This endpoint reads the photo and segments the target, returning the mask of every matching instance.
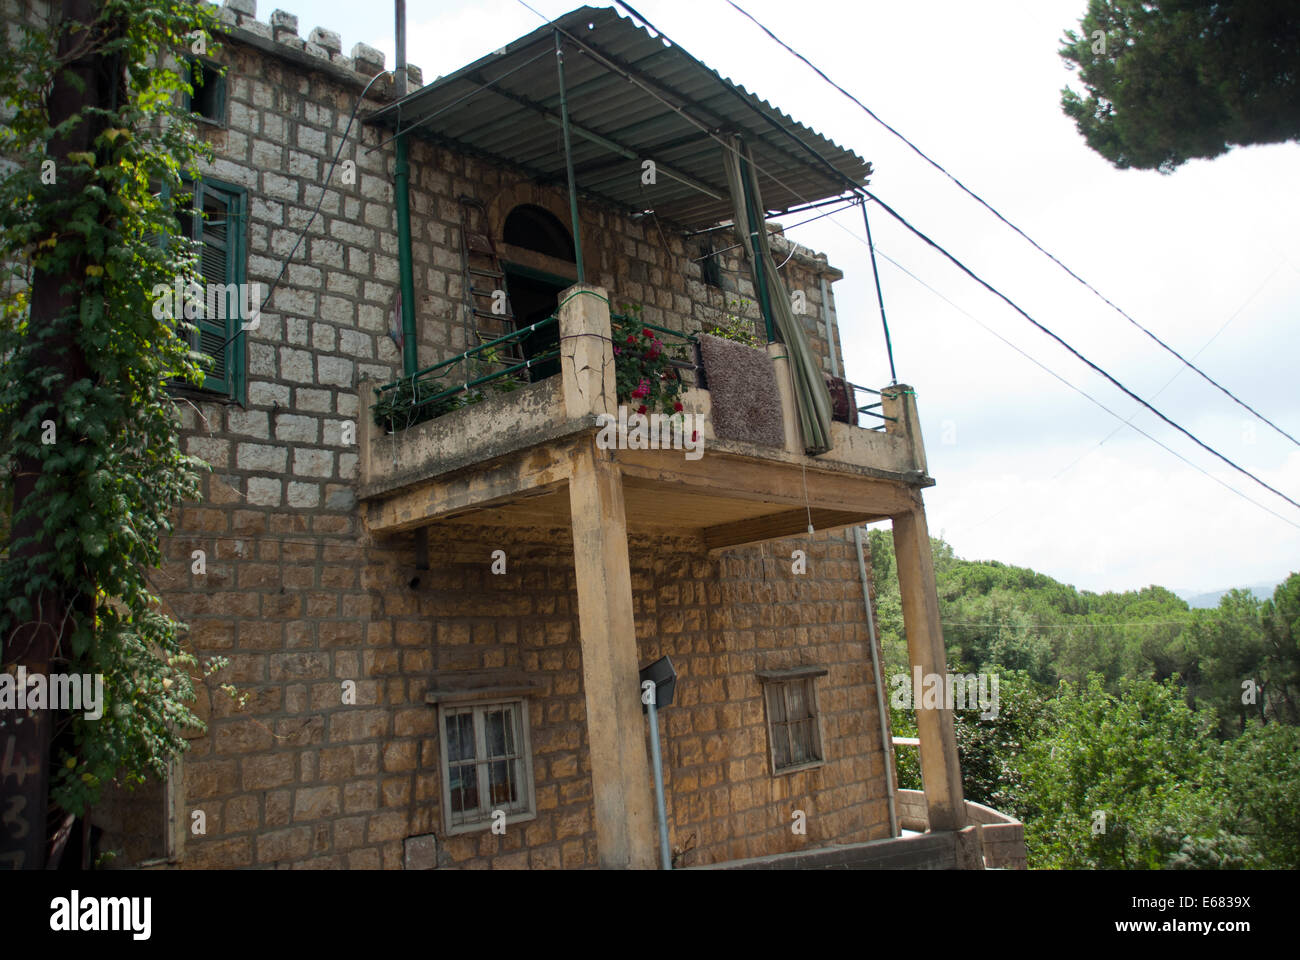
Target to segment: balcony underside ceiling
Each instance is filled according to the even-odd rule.
[[[624,485],[625,508],[629,533],[701,535],[710,550],[806,533],[810,515],[816,530],[831,529],[885,518],[879,515],[864,515],[861,511],[791,508],[786,504],[734,499],[674,490],[666,491],[651,482],[626,477]],[[538,497],[495,508],[468,512],[442,522],[453,524],[520,527],[567,527],[571,525],[570,502],[566,486]]]
[[[908,510],[914,502],[914,484],[816,464],[812,467],[713,453],[694,461],[685,459],[681,451],[610,451],[620,468],[628,531],[701,535],[710,550],[806,533],[810,518],[814,529],[823,530],[883,519]],[[575,438],[501,458],[476,470],[433,480],[367,503],[367,523],[374,534],[383,535],[444,523],[522,527],[568,527],[571,522],[568,481],[573,455],[582,439]]]

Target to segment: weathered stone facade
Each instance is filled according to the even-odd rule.
[[[192,739],[176,794],[182,824],[201,809],[207,832],[185,831],[178,862],[185,867],[397,868],[405,866],[552,868],[594,866],[597,861],[571,540],[568,528],[444,525],[430,543],[427,569],[418,569],[414,535],[377,539],[368,534],[357,504],[358,454],[347,425],[369,415],[355,392],[360,380],[390,381],[401,374],[401,354],[389,332],[399,282],[392,145],[380,146],[381,132],[354,122],[340,156],[356,163],[356,184],[324,179],[362,86],[376,70],[374,50],[343,57],[337,35],[317,29],[303,42],[286,14],[258,24],[248,1],[226,4],[226,19],[239,24],[219,58],[229,66],[225,125],[206,130],[216,152],[210,175],[248,190],[247,281],[271,284],[325,188],[323,203],[257,327],[246,334],[247,401],[194,400],[184,411],[186,449],[211,463],[200,501],[182,508],[156,583],[172,612],[189,623],[194,652],[231,661],[199,702],[210,728]],[[641,662],[670,655],[679,672],[677,702],[663,712],[663,752],[672,842],[691,866],[890,836],[885,758],[889,734],[879,729],[858,567],[851,538],[823,534],[710,554],[694,536],[639,536],[629,545]],[[424,701],[434,677],[454,672],[523,670],[539,687],[529,702],[537,817],[497,835],[487,830],[444,837],[436,708]],[[517,174],[411,138],[411,205],[420,364],[431,364],[464,350],[458,196],[482,198],[495,231],[515,203],[537,203],[567,222],[567,197]],[[717,318],[728,297],[754,299],[739,249],[721,255],[723,288],[702,281],[702,244],[655,222],[583,203],[582,233],[590,281],[608,288],[613,302],[641,303],[648,321],[688,331]],[[814,769],[773,777],[761,687],[754,671],[818,664],[825,763]],[[821,257],[784,247],[786,283],[806,296],[805,332],[830,371],[819,276],[840,277]],[[124,863],[148,857],[157,846],[133,836],[155,796],[109,799],[97,814],[105,848],[125,849]],[[215,688],[230,681],[252,697],[240,712]],[[807,574],[792,571],[794,549],[807,550]],[[504,575],[489,570],[494,549],[508,557]],[[340,702],[343,681],[355,681],[356,704]],[[806,835],[791,830],[795,810],[806,814]],[[438,838],[415,855],[407,837]],[[192,573],[192,556],[202,550],[207,572]]]

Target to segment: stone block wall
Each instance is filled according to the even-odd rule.
[[[166,573],[183,579],[165,592],[175,613],[188,619],[201,654],[228,656],[231,667],[208,686],[209,731],[193,740],[184,761],[186,817],[202,809],[208,832],[185,837],[184,867],[399,868],[405,837],[438,834],[437,863],[443,867],[546,868],[595,866],[596,854],[571,542],[567,530],[458,525],[440,528],[429,547],[430,569],[416,569],[413,535],[373,543],[254,532],[221,541],[204,578],[186,573],[190,549],[208,538],[177,538]],[[635,537],[630,551],[641,663],[669,655],[679,671],[676,703],[663,711],[661,731],[672,845],[685,850],[681,865],[697,865],[889,836],[882,741],[876,722],[861,589],[851,542],[839,533],[708,554],[695,537]],[[540,685],[529,706],[538,817],[497,836],[487,831],[443,837],[436,710],[423,700],[433,678],[449,673],[495,669],[523,672]],[[830,672],[818,681],[826,764],[779,778],[770,774],[766,720],[756,670],[821,665]],[[214,685],[229,680],[251,696],[249,707],[238,712]],[[798,547],[808,554],[808,574],[792,574],[789,553]],[[339,691],[344,680],[356,681],[356,704],[343,704]],[[491,555],[497,548],[507,553],[506,573],[491,573]],[[791,831],[794,810],[805,812],[806,834]]]

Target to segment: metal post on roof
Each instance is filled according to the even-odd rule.
[[[891,379],[891,385],[897,383],[891,340],[888,328],[882,294],[878,268],[867,212],[867,198],[862,196],[862,209],[875,285],[889,363]]]
[[[762,253],[759,230],[766,230],[765,219],[755,210],[753,193],[751,187],[751,167],[745,151],[741,150],[738,155],[743,198],[746,217],[749,221],[750,235],[753,253],[752,262],[754,270],[756,291],[759,304],[765,323],[767,343],[775,342],[774,324]]]
[[[410,216],[408,146],[406,133],[400,133],[396,138],[394,158],[395,202],[397,219],[399,256],[399,298],[401,318],[404,375],[409,376],[414,374],[418,365],[418,348],[415,319],[415,304]],[[407,87],[405,0],[395,0],[395,22],[396,62],[395,69],[396,95],[399,101],[405,96]],[[395,127],[401,131],[401,117],[399,112]]]
[[[572,153],[572,147],[564,69],[564,55],[560,30],[556,30],[554,34],[561,118],[573,237],[578,282],[582,284],[586,283],[575,176]]]

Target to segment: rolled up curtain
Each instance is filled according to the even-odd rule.
[[[789,292],[779,274],[772,256],[763,215],[765,211],[748,147],[740,138],[733,136],[729,138],[731,148],[723,148],[723,159],[732,199],[736,234],[754,268],[756,287],[763,284],[759,303],[769,311],[777,332],[786,349],[792,375],[794,395],[805,450],[811,457],[831,450],[832,403],[820,365],[813,355],[802,327],[793,314]]]

